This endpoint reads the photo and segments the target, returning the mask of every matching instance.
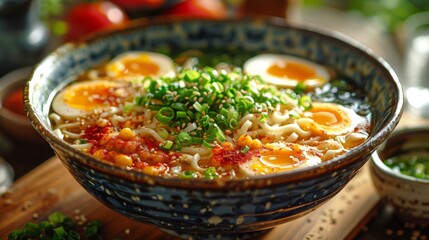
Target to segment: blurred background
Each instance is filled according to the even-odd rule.
[[[22,102],[22,91],[25,81],[34,65],[47,54],[63,43],[77,40],[90,34],[123,26],[136,19],[167,16],[181,16],[219,19],[254,14],[285,18],[294,23],[312,24],[342,33],[370,47],[374,52],[387,60],[403,81],[406,35],[410,33],[405,30],[406,20],[411,16],[429,10],[429,0],[351,0],[347,1],[337,0],[175,0],[114,0],[84,1],[62,0],[0,0],[0,157],[13,166],[15,180],[54,154],[47,144],[33,131],[26,118]]]

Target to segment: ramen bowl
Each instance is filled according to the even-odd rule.
[[[280,19],[247,18],[226,20],[152,19],[141,20],[124,29],[102,34],[82,41],[64,45],[41,61],[35,69],[27,85],[25,93],[25,105],[32,124],[53,148],[59,158],[78,182],[91,194],[108,207],[132,219],[156,226],[168,233],[182,238],[205,239],[236,239],[252,237],[278,225],[298,218],[312,211],[337,194],[358,171],[380,144],[386,139],[397,124],[402,112],[403,99],[400,85],[395,74],[384,60],[372,54],[371,50],[340,34],[317,29],[313,27],[292,25]],[[240,48],[250,52],[266,51],[293,55],[317,62],[323,62],[351,80],[367,93],[367,98],[371,105],[371,132],[364,143],[341,156],[314,166],[271,175],[257,176],[247,179],[224,180],[184,179],[158,177],[112,165],[98,160],[73,148],[53,132],[49,118],[53,96],[77,74],[106,62],[119,54],[131,50],[153,50],[167,48],[218,49],[232,50]]]
[[[429,153],[429,129],[426,127],[417,127],[402,129],[394,132],[373,154],[370,161],[370,170],[373,182],[384,202],[393,206],[397,215],[405,220],[422,223],[429,223],[429,180],[423,167],[427,164]],[[391,160],[386,164],[385,162]]]

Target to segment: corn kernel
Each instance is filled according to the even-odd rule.
[[[132,166],[133,162],[131,157],[126,155],[120,154],[119,154],[114,157],[114,159],[116,164],[120,166],[128,166],[128,167]]]
[[[147,166],[142,169],[142,172],[149,175],[159,175],[164,171],[166,170],[164,166],[162,165],[158,165],[154,166]]]
[[[157,169],[153,166],[147,166],[143,168],[142,171],[144,173],[150,175],[157,175]]]
[[[252,142],[251,146],[248,146],[252,149],[261,149],[262,147],[262,142],[258,139],[254,139]]]
[[[98,150],[93,153],[93,157],[95,157],[97,159],[104,159],[105,153],[104,155],[104,150],[102,149],[100,149]]]
[[[237,144],[239,147],[250,146],[252,143],[252,138],[248,135],[247,134],[240,136],[238,139]]]
[[[128,141],[133,139],[135,137],[135,133],[129,128],[123,128],[119,133],[119,137],[123,140],[124,140]]]

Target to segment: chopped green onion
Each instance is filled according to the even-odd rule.
[[[177,111],[176,113],[176,117],[179,118],[186,118],[187,116],[186,112],[184,111]]]
[[[192,144],[201,144],[203,140],[203,138],[199,137],[191,137],[192,139]]]
[[[222,83],[218,82],[213,82],[212,85],[215,90],[215,91],[220,93],[224,92],[224,85],[223,87]]]
[[[239,118],[239,113],[235,108],[231,108],[228,110],[227,117],[227,118],[231,120],[232,119],[238,120]]]
[[[234,129],[238,128],[239,125],[237,120],[235,119],[231,119],[229,122],[229,127],[230,129]]]
[[[82,236],[79,234],[77,226],[78,224],[71,218],[67,216],[60,212],[54,212],[48,216],[48,220],[42,221],[38,224],[30,222],[25,223],[24,228],[22,229],[13,230],[8,236],[8,239],[12,240],[29,239],[66,239],[70,240],[87,239],[102,239],[100,234],[102,226],[102,221],[91,221],[86,224],[83,228],[84,232]]]
[[[202,112],[203,109],[202,108],[201,104],[199,102],[195,102],[193,105],[193,106],[198,112]]]
[[[89,239],[101,239],[101,237],[98,233],[102,227],[102,222],[100,221],[93,221],[89,223],[88,223],[84,228],[86,238]]]
[[[173,142],[169,140],[168,140],[163,143],[159,144],[159,148],[162,150],[163,150],[167,151],[171,149],[173,145]]]
[[[175,140],[175,143],[181,147],[185,146],[189,146],[192,142],[192,137],[186,132],[180,132],[177,136]]]
[[[302,107],[305,111],[310,110],[312,107],[312,100],[310,96],[304,95],[300,97],[298,102],[298,106]]]
[[[205,140],[203,140],[202,143],[203,146],[207,148],[213,148],[212,144],[209,144],[211,143]]]
[[[164,128],[157,128],[156,131],[159,136],[164,139],[168,139],[167,138],[169,135],[168,131]]]
[[[299,114],[294,111],[290,111],[289,113],[289,117],[290,116],[296,119],[300,118]]]
[[[156,117],[160,122],[164,124],[168,124],[169,122],[173,120],[174,116],[174,112],[175,113],[173,109],[169,107],[163,107],[157,112]]]
[[[225,117],[228,117],[228,110],[224,108],[221,109],[219,114]]]
[[[192,179],[197,177],[197,176],[196,172],[195,172],[191,170],[185,170],[187,171],[183,171],[182,174],[182,178],[188,179]]]
[[[216,169],[213,167],[209,167],[208,169],[204,171],[204,175],[207,180],[211,180],[214,179],[218,177],[217,174]]]
[[[247,153],[250,149],[248,146],[245,146],[239,151],[243,154]]]
[[[259,122],[263,123],[267,121],[268,117],[268,115],[266,114],[262,114],[260,118],[259,117]]]
[[[218,114],[215,119],[216,124],[222,129],[226,129],[228,126],[229,125],[226,117],[222,115]]]
[[[182,103],[174,102],[176,103],[172,103],[171,106],[172,108],[177,110],[184,111],[186,110],[186,105]]]
[[[186,70],[185,76],[185,80],[189,81],[190,82],[194,82],[198,81],[198,80],[200,77],[200,73],[198,71],[194,70],[188,70],[187,72]]]
[[[227,141],[226,140],[226,138],[223,132],[217,124],[214,124],[214,134],[217,139],[221,142]]]
[[[304,82],[300,82],[295,86],[294,91],[297,94],[301,94],[306,90],[307,86]]]

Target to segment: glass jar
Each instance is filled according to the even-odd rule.
[[[0,0],[0,76],[1,76],[14,69],[21,67],[35,64],[42,58],[45,53],[48,43],[49,37],[49,33],[43,22],[39,18],[38,0]]]

